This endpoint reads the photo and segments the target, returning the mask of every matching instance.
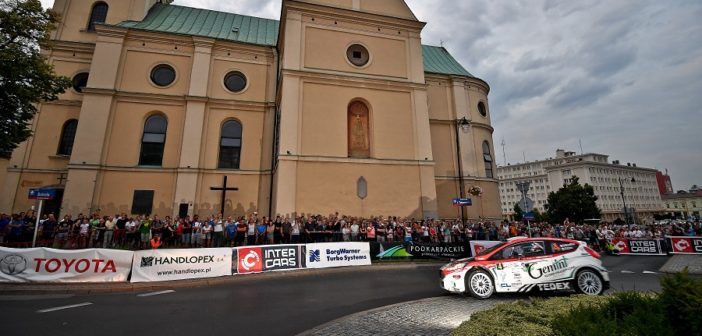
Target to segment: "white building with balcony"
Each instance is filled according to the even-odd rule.
[[[497,171],[501,200],[502,213],[504,218],[510,219],[514,213],[514,205],[520,202],[522,197],[515,184],[524,181],[531,183],[527,197],[532,200],[535,208],[542,212],[546,211],[548,193],[555,191],[571,181],[573,176],[577,176],[581,183],[593,186],[595,194],[598,198],[597,203],[602,212],[602,220],[613,221],[619,218],[625,221],[624,202],[637,223],[652,223],[653,215],[664,211],[656,182],[656,169],[642,168],[630,163],[622,164],[618,161],[609,162],[608,155],[589,153],[579,155],[560,149],[556,153],[556,157],[538,161],[498,166]]]

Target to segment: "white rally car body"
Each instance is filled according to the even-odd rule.
[[[528,292],[535,290],[545,291],[562,290],[575,290],[584,294],[599,295],[609,287],[609,277],[607,271],[602,265],[599,254],[590,248],[583,242],[573,240],[553,238],[519,238],[512,239],[481,252],[476,257],[458,260],[441,267],[441,287],[449,292],[460,293],[466,292],[477,298],[489,298],[493,293]]]

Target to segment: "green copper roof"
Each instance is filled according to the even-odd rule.
[[[157,3],[151,9],[142,22],[126,21],[118,24],[118,26],[141,30],[208,37],[258,45],[272,46],[276,45],[279,26],[279,21],[242,15],[195,8]]]
[[[451,75],[458,75],[471,77],[475,77],[470,73],[459,63],[451,55],[445,48],[441,47],[422,45],[424,69],[426,73],[444,74]]]
[[[156,3],[142,22],[125,21],[118,24],[118,26],[135,29],[176,34],[199,36],[265,46],[276,46],[279,30],[279,21],[236,14],[181,6]],[[437,74],[454,75],[474,77],[453,58],[445,48],[439,47],[422,45],[425,72]]]

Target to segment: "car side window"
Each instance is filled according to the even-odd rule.
[[[575,243],[556,241],[550,243],[551,247],[551,253],[554,254],[569,252],[576,250],[578,246],[579,245]]]

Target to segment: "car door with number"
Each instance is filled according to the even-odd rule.
[[[493,255],[490,259],[496,262],[490,268],[494,276],[496,290],[499,292],[517,292],[535,282],[528,275],[526,265],[542,260],[546,258],[543,241],[531,241],[529,242],[516,243],[507,246]]]

